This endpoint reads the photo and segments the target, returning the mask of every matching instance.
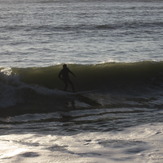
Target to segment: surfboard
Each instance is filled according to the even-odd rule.
[[[77,95],[82,94],[92,93],[96,90],[92,90],[80,91],[73,91],[69,90],[65,91],[66,90],[61,90],[59,89],[60,92],[67,94]]]

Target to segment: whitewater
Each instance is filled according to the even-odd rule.
[[[31,162],[36,163],[115,163],[123,162],[126,163],[163,163],[163,158],[163,54],[163,2],[160,0],[99,0],[65,0],[61,1],[57,0],[0,0],[0,117],[0,163],[27,163]],[[67,91],[63,91],[64,83],[57,77],[62,67],[65,62],[76,77],[70,76],[76,91],[73,93],[70,86]]]

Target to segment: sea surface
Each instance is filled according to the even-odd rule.
[[[163,158],[163,46],[163,1],[159,0],[0,0],[0,163],[88,163],[163,163]],[[77,77],[69,76],[76,87],[74,93],[69,86],[68,91],[63,91],[64,85],[58,76],[63,64],[67,64],[69,68]]]

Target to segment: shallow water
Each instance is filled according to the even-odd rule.
[[[89,132],[91,131],[70,135],[59,135],[54,132],[39,133],[35,132],[31,133],[17,133],[9,134],[4,136],[0,136],[1,151],[0,160],[4,163],[21,161],[22,163],[31,161],[36,162],[74,162],[78,163],[83,162],[93,162],[91,163],[100,162],[109,162],[113,163],[118,162],[133,162],[137,163],[143,160],[143,162],[162,162],[162,135],[163,131],[162,124],[158,123],[142,125],[130,128],[127,128],[122,131],[96,132]],[[7,147],[10,146],[10,148]]]

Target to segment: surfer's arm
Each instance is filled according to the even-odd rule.
[[[69,70],[69,74],[70,72],[75,78],[76,76],[73,72]]]

